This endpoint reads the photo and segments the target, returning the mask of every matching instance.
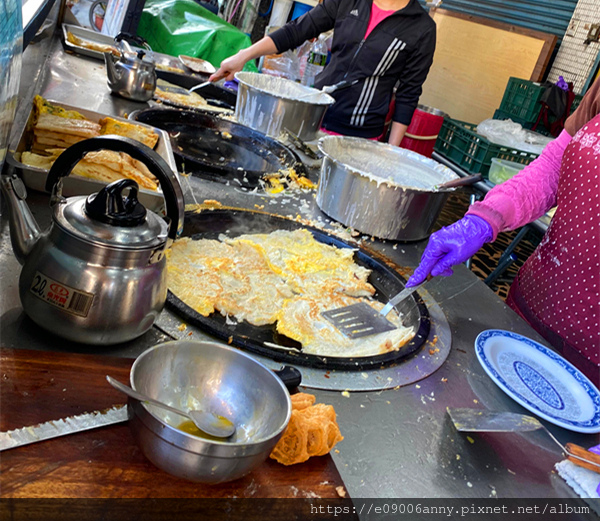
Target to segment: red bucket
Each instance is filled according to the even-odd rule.
[[[431,157],[438,134],[442,126],[446,114],[440,110],[423,105],[419,105],[414,113],[410,124],[400,145],[401,147],[415,151],[427,157]]]

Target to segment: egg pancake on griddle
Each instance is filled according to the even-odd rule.
[[[293,299],[287,300],[278,317],[277,324],[277,331],[301,343],[303,353],[334,357],[358,357],[382,354],[398,349],[412,339],[415,330],[411,327],[404,327],[397,313],[393,310],[386,318],[398,327],[391,331],[358,338],[349,338],[344,335],[326,319],[321,316],[321,312],[362,302],[366,303],[379,312],[384,305],[380,302],[362,298],[356,298],[338,293],[322,293],[318,295],[299,296]]]
[[[354,249],[337,247],[318,242],[306,228],[293,231],[278,230],[269,234],[253,234],[243,235],[227,241],[228,245],[246,242],[256,248],[265,255],[271,268],[287,280],[297,294],[338,292],[354,296],[372,296],[376,290],[367,282],[370,270],[356,264],[353,259]]]
[[[179,299],[202,315],[207,316],[216,311],[225,316],[229,315],[257,326],[276,323],[277,331],[301,343],[303,353],[340,357],[373,356],[398,349],[413,337],[415,330],[403,326],[396,312],[392,311],[387,318],[396,325],[397,329],[368,337],[349,339],[321,316],[320,312],[364,301],[378,311],[384,306],[380,303],[367,298],[376,292],[367,279],[371,271],[353,262],[353,249],[335,247],[317,241],[308,230],[301,229],[294,231],[279,230],[268,234],[245,234],[236,238],[220,237],[220,241],[207,239],[195,240],[185,238],[177,240],[168,253],[168,287]]]
[[[230,315],[258,326],[275,323],[278,314],[286,298],[293,297],[293,292],[282,278],[271,270],[263,257],[254,248],[242,243],[234,246],[213,240],[202,240],[196,241],[185,238],[176,241],[168,254],[168,266],[169,288],[179,298],[203,316],[207,316],[216,310],[225,316]]]

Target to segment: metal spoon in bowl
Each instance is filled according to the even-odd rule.
[[[209,412],[198,410],[192,410],[185,412],[148,397],[143,394],[138,392],[107,375],[105,379],[116,389],[133,398],[143,402],[158,406],[169,411],[188,418],[203,432],[211,436],[219,438],[227,438],[233,435],[236,429],[234,424],[228,419]]]

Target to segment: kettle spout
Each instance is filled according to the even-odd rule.
[[[104,52],[104,56],[106,65],[107,72],[107,76],[109,84],[114,83],[119,79],[120,74],[115,66],[114,57],[111,52]]]
[[[18,176],[14,175],[2,176],[0,181],[2,192],[5,198],[8,209],[11,241],[15,256],[20,263],[23,264],[40,237],[42,233],[34,217],[25,201],[27,195],[25,187],[21,179]]]

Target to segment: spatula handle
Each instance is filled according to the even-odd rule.
[[[427,280],[419,285],[404,289],[400,293],[393,297],[389,301],[379,313],[384,317],[399,303],[423,286]]]
[[[568,459],[576,465],[593,471],[600,474],[600,455],[596,454],[585,449],[584,448],[572,443],[566,443],[566,452]]]

